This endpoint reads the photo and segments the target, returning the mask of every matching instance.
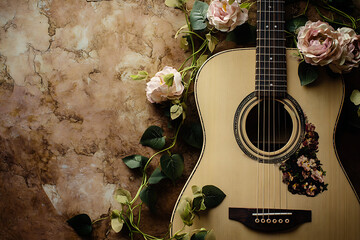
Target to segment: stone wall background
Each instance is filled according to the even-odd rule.
[[[146,100],[145,91],[146,81],[132,81],[130,76],[140,70],[148,71],[151,76],[165,66],[179,66],[186,57],[174,35],[177,30],[186,23],[181,11],[166,7],[163,0],[120,0],[88,2],[84,0],[32,0],[24,1],[0,0],[0,7],[0,191],[0,239],[79,239],[65,221],[78,213],[86,213],[94,220],[109,212],[114,205],[113,192],[117,187],[123,187],[135,194],[141,179],[137,173],[128,169],[120,158],[134,154],[150,155],[154,151],[139,144],[140,136],[149,125],[157,125],[167,129],[167,123],[161,112]],[[167,232],[171,212],[177,196],[197,157],[198,151],[186,148],[183,155],[188,163],[183,178],[176,187],[166,182],[160,202],[157,216],[150,215],[147,211],[143,212],[144,224],[144,230],[160,236]],[[110,233],[106,236],[109,226],[109,220],[97,224],[93,235],[94,239],[123,239],[125,235]]]

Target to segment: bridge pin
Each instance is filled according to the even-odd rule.
[[[285,219],[285,223],[289,223],[291,221],[289,219]]]
[[[279,219],[278,221],[280,224],[283,223],[283,219]]]
[[[255,223],[259,223],[260,222],[259,218],[256,218],[255,221]]]
[[[266,221],[267,223],[271,223],[271,219],[269,217]]]
[[[266,222],[264,218],[262,218],[261,221],[261,223],[265,223]]]
[[[275,225],[277,223],[277,219],[273,219],[272,221]]]

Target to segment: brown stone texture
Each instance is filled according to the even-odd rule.
[[[26,1],[0,0],[0,198],[0,239],[80,239],[65,221],[78,213],[86,213],[94,220],[106,215],[113,209],[117,207],[113,199],[113,191],[118,187],[127,188],[134,196],[141,181],[141,176],[138,172],[129,170],[120,159],[126,156],[138,153],[149,157],[154,151],[139,144],[140,136],[149,125],[162,126],[170,136],[174,132],[167,129],[167,121],[160,109],[146,101],[145,90],[146,81],[133,81],[129,76],[140,70],[148,71],[151,76],[167,65],[179,67],[186,55],[179,45],[179,39],[174,38],[176,31],[186,23],[181,11],[167,7],[162,0],[134,0],[100,1],[72,0],[30,0]],[[200,151],[179,146],[179,152],[183,152],[187,166],[182,180],[174,186],[170,183],[163,183],[157,214],[150,214],[145,207],[142,217],[144,230],[160,237],[167,232],[171,212],[177,196]],[[126,234],[116,234],[110,230],[109,220],[94,224],[93,239],[126,239]],[[157,157],[152,166],[153,170],[159,162]]]

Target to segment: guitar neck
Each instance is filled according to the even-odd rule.
[[[285,0],[257,0],[257,36],[256,59],[256,78],[255,89],[257,96],[261,96],[281,98],[285,96],[287,91],[286,60],[285,34],[284,29],[285,24],[284,15],[284,4]]]

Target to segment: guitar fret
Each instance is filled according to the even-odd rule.
[[[263,88],[263,89],[267,88],[271,89],[269,88],[273,88],[286,89],[287,87],[287,85],[278,85],[270,83],[266,84],[258,84],[257,83],[256,88],[260,89],[258,88]]]
[[[257,4],[261,5],[259,4],[265,4],[266,2],[266,0],[257,0]],[[276,2],[278,3],[282,3],[282,4],[286,2],[284,1],[279,0],[279,1]],[[269,0],[269,4],[270,2],[270,0]]]
[[[287,55],[280,53],[269,53],[269,54],[277,56],[281,56],[285,57]],[[258,53],[255,54],[258,56],[262,56],[265,54],[261,54],[261,55]]]
[[[272,22],[279,23],[285,23],[285,21],[283,20],[258,20],[258,23],[274,23]]]
[[[272,85],[256,85],[255,88],[255,90],[262,91],[260,90],[264,91],[268,90],[277,91],[285,91],[287,90],[287,86],[286,85],[282,86]]]
[[[272,46],[270,47],[282,49],[286,49],[286,47],[284,46]],[[258,48],[261,47],[266,48],[269,46],[257,46]]]
[[[255,31],[260,32],[276,32],[281,33],[284,31],[281,29],[258,29]]]
[[[278,78],[286,78],[287,76],[287,74],[283,74],[269,75],[261,75],[259,74],[255,77],[258,78],[266,78],[264,77],[269,78],[275,78],[273,77]],[[265,79],[260,79],[263,80]]]
[[[263,11],[261,10],[257,10],[257,13],[285,13],[285,11],[281,10],[267,10]]]
[[[274,70],[288,70],[285,68],[274,68]],[[260,70],[260,68],[255,68],[258,70]],[[271,69],[265,69],[268,70],[273,70]],[[261,68],[261,70],[262,70],[262,69]]]
[[[287,90],[286,88],[280,89],[275,88],[271,87],[265,87],[263,88],[255,88],[256,91],[266,91],[281,92],[286,92]]]
[[[285,73],[279,73],[275,75],[270,75],[260,74],[261,73],[257,74],[257,77],[287,77],[287,74]]]
[[[264,39],[266,38],[258,38],[258,41],[266,40],[266,41],[270,40],[285,41],[285,39],[281,38],[275,38],[267,37],[269,38]]]

